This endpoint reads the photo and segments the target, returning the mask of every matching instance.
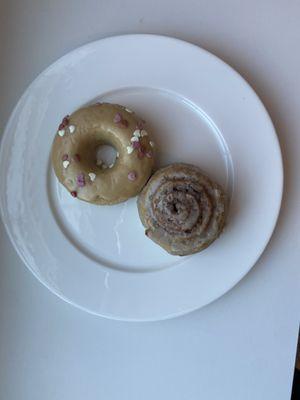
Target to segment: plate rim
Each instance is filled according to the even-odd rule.
[[[195,311],[219,299],[225,294],[233,289],[250,271],[260,259],[262,255],[267,248],[276,227],[281,209],[284,185],[284,170],[283,159],[279,139],[274,125],[268,111],[260,98],[254,89],[242,75],[220,57],[209,51],[199,46],[188,41],[166,35],[161,35],[146,33],[141,34],[137,33],[129,34],[109,36],[89,42],[81,46],[75,48],[55,60],[47,67],[39,73],[36,76],[25,88],[22,94],[12,110],[4,128],[0,143],[0,163],[3,158],[4,144],[8,137],[9,126],[12,121],[19,106],[27,94],[38,79],[55,67],[65,59],[79,51],[92,47],[99,42],[122,39],[125,37],[129,38],[154,38],[168,40],[190,46],[212,58],[235,75],[242,84],[247,86],[256,99],[257,104],[259,104],[261,112],[264,114],[273,132],[274,145],[276,145],[277,151],[277,156],[280,168],[277,172],[281,174],[277,177],[279,190],[278,191],[278,201],[274,210],[274,217],[272,227],[264,242],[257,253],[258,254],[254,263],[239,275],[231,286],[225,290],[221,290],[219,295],[213,299],[195,307],[174,312],[163,316],[151,318],[127,318],[122,316],[105,314],[87,308],[73,301],[57,290],[45,280],[31,267],[29,262],[19,248],[10,228],[4,203],[0,200],[0,213],[3,224],[14,249],[24,264],[37,279],[42,284],[53,293],[66,302],[78,308],[91,314],[114,320],[123,321],[142,322],[164,320],[175,318]]]

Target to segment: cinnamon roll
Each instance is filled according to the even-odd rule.
[[[204,250],[220,235],[224,227],[226,216],[226,196],[221,187],[204,175],[198,167],[189,164],[175,163],[159,170],[153,175],[138,197],[138,209],[140,218],[146,229],[146,235],[172,255],[189,255]]]

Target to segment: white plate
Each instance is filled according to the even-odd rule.
[[[38,279],[61,298],[87,311],[111,318],[127,320],[156,320],[177,316],[206,305],[232,288],[249,270],[260,256],[271,236],[280,208],[283,179],[280,149],[272,123],[263,105],[248,84],[231,68],[215,56],[193,45],[172,38],[149,35],[128,35],[100,40],[79,48],[60,59],[39,75],[22,96],[10,118],[2,142],[0,162],[1,208],[3,219],[10,237],[21,258]],[[50,167],[49,156],[52,141],[58,124],[63,116],[83,105],[99,99],[126,105],[146,119],[160,149],[159,165],[177,161],[194,163],[223,185],[231,196],[231,205],[227,228],[223,235],[205,251],[194,256],[181,258],[169,255],[145,237],[138,217],[135,198],[116,206],[104,207],[91,205],[72,198],[56,180]]]

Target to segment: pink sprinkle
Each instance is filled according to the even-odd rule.
[[[151,159],[153,156],[153,155],[152,151],[148,151],[147,153],[146,151],[146,157]]]
[[[123,119],[123,118],[120,112],[116,113],[113,119],[113,122],[117,124],[120,128],[127,128],[129,124],[127,120]]]
[[[132,142],[132,146],[134,149],[138,149],[142,146],[141,145],[139,141],[136,141]]]
[[[62,161],[67,161],[69,159],[68,154],[64,154],[62,157]]]
[[[128,179],[131,181],[135,181],[137,177],[137,175],[135,171],[132,171],[128,173]]]
[[[144,157],[146,154],[144,146],[141,146],[138,153],[138,158],[140,159],[144,158]]]
[[[84,187],[85,185],[85,178],[83,173],[81,173],[77,175],[77,185],[80,187]]]
[[[61,130],[65,128],[69,123],[69,115],[65,116],[59,126],[59,130]]]
[[[76,198],[77,196],[77,192],[75,191],[73,191],[72,190],[71,195]]]
[[[68,125],[69,121],[69,115],[68,115],[64,117],[62,121],[63,124]]]
[[[122,116],[119,112],[117,113],[116,113],[114,117],[113,122],[118,123],[120,123],[122,120]]]
[[[77,152],[73,157],[73,158],[76,162],[80,162],[81,160],[81,158],[79,154]]]

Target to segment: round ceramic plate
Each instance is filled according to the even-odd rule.
[[[75,50],[60,59],[39,75],[22,96],[10,118],[2,141],[0,163],[1,206],[2,216],[11,240],[22,259],[36,277],[61,298],[87,311],[110,318],[126,320],[155,320],[174,317],[206,305],[228,291],[245,275],[258,259],[270,239],[280,208],[283,179],[281,155],[273,125],[263,105],[244,79],[218,58],[198,47],[172,38],[149,35],[127,35],[97,41]],[[61,118],[82,106],[97,101],[104,101],[122,104],[134,110],[147,121],[148,129],[152,131],[159,150],[157,165],[164,165],[171,162],[187,162],[195,164],[223,186],[231,198],[230,213],[226,230],[216,242],[203,252],[189,257],[176,257],[168,254],[146,237],[139,219],[135,199],[113,206],[97,206],[74,199],[57,181],[52,171],[49,158],[52,141]]]

